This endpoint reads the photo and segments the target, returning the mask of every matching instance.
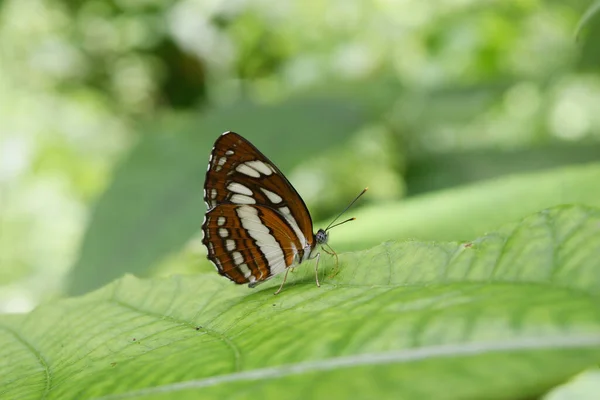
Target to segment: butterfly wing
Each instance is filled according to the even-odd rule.
[[[280,214],[268,207],[251,205],[221,204],[208,211],[203,226],[204,235],[203,242],[208,249],[208,257],[217,268],[220,274],[225,276],[237,283],[258,282],[263,281],[281,272],[295,263],[299,254],[299,242],[295,233]]]
[[[248,141],[234,132],[226,132],[217,139],[210,156],[204,189],[204,198],[208,209],[203,227],[204,237],[203,241],[209,252],[209,258],[216,266],[219,272],[237,283],[241,283],[265,280],[288,267],[296,261],[302,261],[306,252],[310,253],[314,242],[312,221],[305,203],[291,184],[274,164]],[[226,238],[218,235],[226,227],[231,235]],[[244,226],[245,218],[250,228]]]

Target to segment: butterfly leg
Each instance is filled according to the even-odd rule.
[[[317,287],[320,287],[319,279],[318,278],[318,268],[320,257],[320,253],[317,253],[316,258],[315,272],[315,276],[316,282]]]
[[[339,271],[339,259],[337,253],[327,244],[323,244],[322,248],[326,253],[335,257],[335,261],[336,261],[334,270],[329,276],[329,278],[332,278],[336,276]],[[323,246],[327,246],[327,248],[331,251],[329,251]]]
[[[279,294],[281,292],[282,288],[286,281],[288,273],[289,273],[290,269],[291,268],[287,268],[284,277],[283,281],[280,286],[279,289],[273,294],[275,295]]]

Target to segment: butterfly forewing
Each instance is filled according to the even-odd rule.
[[[203,227],[204,237],[203,242],[208,249],[208,257],[216,266],[220,273],[237,283],[260,282],[303,260],[304,255],[312,249],[314,241],[312,222],[305,204],[294,188],[276,166],[254,146],[236,133],[228,132],[218,138],[210,155],[204,190],[204,196],[208,209]]]

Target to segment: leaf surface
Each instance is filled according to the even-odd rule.
[[[410,239],[427,240],[466,240],[486,233],[505,223],[518,220],[538,210],[565,204],[579,204],[596,207],[600,207],[600,163],[559,168],[531,173],[507,176],[491,180],[412,197],[402,201],[385,204],[379,204],[352,211],[357,220],[331,232],[330,243],[336,251],[354,250],[368,248],[389,239],[402,240]],[[326,226],[328,223],[322,222],[316,226]]]
[[[109,399],[132,398],[154,399],[339,398],[526,398],[538,396],[600,360],[600,209],[564,206],[533,214],[520,222],[467,243],[388,242],[366,251],[341,254],[339,274],[326,279],[334,265],[330,258],[323,265],[322,288],[315,287],[312,264],[296,269],[280,296],[273,296],[281,276],[255,289],[236,286],[214,273],[148,280],[126,277],[90,294],[45,305],[22,317],[0,316],[0,397],[26,399]]]

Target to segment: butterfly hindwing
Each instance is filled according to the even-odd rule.
[[[208,257],[215,265],[220,273],[237,283],[257,282],[265,280],[282,271],[294,263],[297,257],[303,258],[303,250],[299,248],[300,244],[295,234],[284,219],[277,213],[268,207],[244,205],[224,204],[213,208],[207,214],[203,225],[204,237],[203,242],[208,249]]]

